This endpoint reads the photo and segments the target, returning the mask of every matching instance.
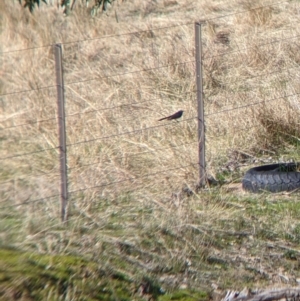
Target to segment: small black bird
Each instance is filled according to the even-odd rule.
[[[182,110],[181,110],[177,112],[172,115],[170,115],[170,116],[159,119],[158,121],[167,120],[177,119],[181,117],[184,111]]]

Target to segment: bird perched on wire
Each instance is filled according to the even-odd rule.
[[[183,114],[184,111],[182,110],[177,111],[179,112],[174,113],[174,114],[167,117],[162,118],[157,121],[167,120],[171,120],[180,118]]]

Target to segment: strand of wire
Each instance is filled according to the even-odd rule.
[[[273,31],[269,32],[270,35],[279,33],[280,32],[291,30],[295,30],[295,28],[291,27],[287,27],[285,28],[278,28],[275,30],[271,30]],[[254,32],[255,36],[258,36],[260,34],[264,34],[266,33],[265,30],[260,30],[262,31],[256,31]],[[293,25],[297,25],[298,23],[298,19],[297,21],[289,22],[288,24],[289,26]]]
[[[190,60],[192,61],[187,61],[174,64],[163,65],[163,66],[146,69],[143,69],[121,73],[114,74],[106,76],[102,76],[78,81],[74,81],[66,83],[65,82],[65,86],[87,82],[101,79],[105,79],[114,77],[119,76],[123,76],[125,75],[151,71],[159,69],[167,68],[172,66],[176,66],[195,62],[195,60]],[[204,59],[208,59],[220,56],[227,55],[243,51],[250,49],[254,47],[259,47],[280,42],[285,40],[289,40],[294,39],[300,37],[300,35],[295,35],[297,36],[285,38],[270,42],[266,43],[258,44],[252,47],[247,47],[240,49],[222,53],[204,58]],[[30,92],[40,90],[57,87],[56,85],[49,85],[51,86],[46,86],[28,90],[24,90],[11,92],[0,94],[0,96],[5,96],[10,95]]]
[[[256,128],[260,128],[261,126],[261,124],[257,124],[259,125],[248,126],[250,127],[236,128],[234,129],[234,133],[239,132],[250,132],[248,131]],[[249,159],[246,159],[248,160],[242,163],[244,164],[237,166],[239,167],[244,166],[242,167],[249,166],[253,165],[253,159],[258,159],[253,156],[249,154],[246,155],[249,155]],[[220,135],[209,136],[209,139],[224,137],[224,134],[218,134]],[[267,163],[262,160],[259,159],[260,162]],[[222,149],[227,151],[229,149]],[[208,136],[207,133],[206,135]],[[240,163],[239,161],[238,163]]]
[[[283,69],[276,71],[269,72],[251,76],[242,81],[243,82],[249,81],[249,80],[260,77],[265,76],[277,74],[280,74],[288,71],[291,70],[298,68],[300,67],[298,66],[294,66],[292,67],[291,67]],[[230,82],[224,82],[221,84],[230,84]]]
[[[59,173],[55,173],[55,172],[59,172],[61,171],[57,169],[57,170],[49,172],[43,173],[37,174],[39,175],[22,174],[17,176],[17,177],[11,179],[4,182],[0,182],[0,185],[4,185],[8,183],[11,183],[12,181],[16,181],[16,178],[19,179],[24,179],[25,176],[27,181],[28,178],[35,178],[43,176],[47,176],[51,175],[57,177],[55,176],[60,176],[60,174]]]
[[[134,71],[124,73],[120,73],[107,76],[90,79],[79,81],[70,82],[65,84],[66,86],[69,85],[76,84],[88,81],[93,81],[95,80],[108,78],[116,76],[121,76],[134,73],[145,72],[152,71],[156,69],[158,69],[165,68],[182,64],[193,63],[195,63],[195,59],[191,61],[183,62],[175,64],[166,65],[158,67],[153,68]],[[11,92],[0,94],[0,96],[5,96],[15,94],[19,94],[24,93],[41,90],[51,88],[55,88],[58,86],[56,85],[52,85],[50,86],[46,86],[34,89],[28,90],[24,90]],[[225,55],[231,53],[233,53],[231,52],[227,52],[222,54],[216,55],[217,56],[221,55]],[[263,76],[264,74],[260,75],[259,75],[251,77],[252,78],[259,76]],[[283,69],[286,70],[291,69],[297,67],[290,67],[292,68]],[[258,46],[263,45],[267,45],[265,44],[258,44]],[[280,73],[282,71],[275,71],[274,73],[278,72]],[[216,56],[211,57],[207,57],[206,59],[211,58]],[[278,42],[278,40],[274,42],[270,42],[273,43]],[[27,124],[23,124],[19,126],[26,125]],[[51,119],[45,119],[45,120],[46,121]],[[37,123],[41,121],[35,121]],[[241,50],[247,49],[248,48],[245,48]],[[41,120],[42,123],[44,120]],[[236,51],[232,52],[237,52]]]
[[[239,53],[242,51],[248,50],[253,48],[258,47],[269,45],[281,42],[283,41],[295,39],[300,37],[300,35],[296,35],[296,36],[284,38],[282,39],[277,39],[277,40],[265,43],[258,44],[254,46],[248,47],[240,48],[236,50],[226,52],[222,52],[222,53],[207,57],[202,58],[205,59],[203,60],[210,59],[216,57],[223,56],[235,53]]]
[[[107,76],[93,78],[79,81],[75,81],[67,83],[65,84],[67,85],[76,84],[91,81],[119,76],[122,76],[130,74],[145,72],[147,72],[159,69],[166,68],[173,66],[181,65],[191,63],[195,63],[195,59],[191,61],[186,61],[174,64],[165,65],[158,67],[133,71],[122,73],[115,74]],[[226,55],[234,53],[239,52],[257,47],[265,46],[271,44],[277,43],[285,40],[289,40],[294,39],[300,37],[300,35],[296,35],[296,36],[280,39],[271,42],[258,44],[252,47],[244,47],[246,48],[226,52],[205,58],[204,59],[214,58],[214,57]]]
[[[76,142],[71,144],[67,144],[68,148],[70,146],[78,145],[80,144],[93,142],[99,140],[107,139],[124,135],[129,135],[147,130],[168,126],[172,125],[174,123],[168,123],[170,124],[165,124],[149,127],[142,129],[134,130],[108,136],[100,137],[88,140]],[[275,98],[248,104],[243,106],[235,107],[210,113],[206,114],[205,113],[205,117],[209,117],[217,114],[243,109],[260,104],[277,100],[286,97],[290,97],[295,96],[300,94],[300,93],[293,93],[295,94],[284,95]],[[52,147],[54,148],[50,148],[32,152],[28,153],[17,154],[17,155],[0,158],[0,160],[10,159],[12,158],[29,155],[38,153],[51,150],[57,149],[60,147]],[[197,119],[197,117],[193,117],[191,118],[186,119],[179,121],[181,122],[185,122]]]
[[[287,31],[293,29],[295,30],[295,28],[289,27],[285,28],[280,28],[269,32],[268,34],[271,36],[273,35],[271,34],[279,34],[277,33]],[[109,55],[114,57],[118,56],[119,52],[118,51],[116,52],[110,52]],[[256,37],[260,34],[262,33],[265,34],[265,31],[255,31],[254,33]],[[170,37],[170,34],[166,35],[160,35],[161,39],[163,37]],[[291,24],[295,24],[297,22],[290,22],[289,25]],[[149,43],[153,48],[153,42]],[[101,59],[105,59],[105,56],[102,56]],[[264,43],[260,46],[266,45],[268,44]],[[145,45],[144,48],[147,48]],[[234,49],[233,53],[235,51]],[[258,46],[260,45],[259,43]],[[238,44],[237,46],[239,46]],[[220,53],[219,55],[221,55]],[[205,46],[205,43],[204,44]]]
[[[114,106],[105,108],[102,108],[91,110],[84,112],[79,112],[66,115],[65,117],[71,117],[83,114],[86,114],[100,111],[109,110],[115,109],[120,107],[136,105],[144,103],[149,102],[155,101],[161,99],[161,97],[157,98],[154,98],[139,102],[126,103],[121,105]],[[4,130],[8,129],[13,128],[30,125],[41,123],[58,119],[55,117],[51,117],[53,118],[39,120],[35,121],[30,121],[26,123],[20,124],[15,125],[1,128],[0,130]],[[195,93],[197,91],[192,91],[188,92],[185,92],[185,96],[187,94]]]
[[[198,143],[198,141],[194,141],[192,142],[186,143],[174,146],[162,148],[156,149],[154,150],[137,153],[131,154],[126,154],[126,158],[129,157],[142,155],[146,154],[153,153],[160,151],[164,151],[177,148],[180,147],[193,144],[196,143]],[[90,163],[81,165],[78,167],[72,167],[68,168],[69,171],[74,169],[78,169],[84,167],[95,165],[99,164],[99,162],[94,162]],[[118,156],[114,158],[117,159],[121,159],[125,157],[123,156]]]
[[[165,148],[156,149],[154,150],[137,153],[131,154],[127,154],[126,156],[128,157],[137,156],[150,153],[154,153],[158,151],[160,151],[177,148],[183,146],[189,145],[192,144],[197,143],[197,141],[193,141],[193,142],[186,143],[178,145]],[[52,170],[51,172],[41,173],[37,175],[24,174],[18,175],[18,178],[25,177],[26,175],[26,179],[29,178],[36,178],[42,176],[46,176],[51,175],[56,176],[60,176],[60,174],[55,172],[60,172],[60,170],[58,169],[54,171]],[[91,162],[93,163],[85,164],[84,164],[79,167],[72,167],[68,168],[68,171],[75,169],[76,169],[93,165],[96,165],[100,162]],[[14,179],[9,180],[4,182],[0,182],[0,185],[3,185],[11,182]],[[118,159],[124,158],[122,157],[124,156],[119,156],[115,158]]]
[[[40,150],[27,153],[16,154],[16,155],[5,157],[0,158],[0,160],[12,159],[13,158],[19,157],[26,156],[39,153],[47,151],[59,149],[58,145],[57,147],[48,148]]]
[[[198,142],[196,141],[192,141],[194,142],[186,143],[182,144],[165,148],[156,149],[154,150],[137,153],[131,154],[127,154],[126,156],[128,157],[137,156],[145,154],[154,153],[158,151],[165,151],[165,150],[177,148],[183,146],[190,145]],[[45,173],[37,174],[39,175],[34,175],[26,174],[18,175],[18,179],[19,178],[26,176],[26,179],[31,178],[38,178],[36,177],[51,175],[55,176],[59,176],[61,175],[54,172],[59,172],[58,168],[57,170],[53,172],[53,171]],[[72,167],[68,168],[68,172],[69,171],[73,169],[76,169],[93,165],[96,165],[100,162],[91,162],[93,163],[85,164],[84,164],[79,167]],[[0,185],[5,185],[3,184],[11,183],[12,179],[4,182],[1,182]],[[119,156],[115,158],[118,159],[124,158],[122,157],[124,156]]]
[[[99,188],[112,185],[117,184],[128,181],[138,180],[139,179],[148,177],[166,172],[180,169],[185,168],[192,166],[198,165],[200,163],[191,163],[191,164],[179,167],[168,169],[164,169],[164,170],[153,173],[148,174],[138,177],[134,178],[130,178],[118,181],[116,181],[108,183],[80,189],[74,190],[69,192],[69,195],[74,193],[91,189]],[[11,205],[7,206],[0,207],[0,210],[5,209],[28,205],[52,198],[56,198],[60,196],[59,194],[58,194],[46,197],[28,201],[26,201],[20,204]]]
[[[51,86],[46,86],[33,89],[28,90],[24,90],[11,92],[0,94],[0,96],[4,96],[16,94],[26,93],[29,92],[41,90],[52,88],[56,88],[58,86],[56,85],[49,85]]]
[[[139,102],[134,102],[115,106],[104,108],[102,108],[91,110],[84,112],[79,112],[71,114],[66,115],[66,117],[71,117],[83,114],[87,114],[99,111],[110,110],[126,106],[136,105],[144,103],[151,101],[154,101],[160,99],[161,97],[157,98],[155,98]],[[30,125],[41,123],[53,120],[56,120],[56,116],[52,118],[45,119],[34,121],[30,121],[26,123],[14,125],[12,126],[1,128],[1,130],[5,130],[8,129],[13,128]],[[252,76],[246,79],[245,81],[251,80],[251,79],[263,76],[272,75],[281,73],[297,68],[299,68],[299,66],[293,66],[295,67],[286,68],[278,71],[274,71]],[[186,94],[189,94],[197,92],[195,91],[189,91],[191,92],[186,92]]]
[[[92,189],[104,187],[121,183],[129,181],[139,180],[140,179],[145,178],[156,175],[166,172],[180,169],[185,168],[192,166],[199,165],[199,163],[192,163],[187,165],[169,169],[164,169],[164,170],[153,173],[148,174],[134,178],[133,177],[118,181],[111,182],[104,184],[94,186],[90,187],[73,190],[68,193],[71,194],[87,190]]]
[[[102,76],[94,78],[84,80],[69,82],[64,84],[64,86],[70,85],[87,82],[101,79],[105,79],[114,77],[118,76],[122,76],[130,74],[153,71],[154,70],[166,68],[168,67],[181,65],[196,62],[193,60],[191,61],[187,61],[174,64],[165,65],[163,66],[146,69],[144,69],[133,71],[123,73],[108,75],[110,76]],[[46,86],[33,89],[29,90],[24,90],[0,94],[0,96],[4,96],[16,94],[25,93],[40,90],[56,87],[58,86],[56,85],[49,85],[51,86]]]
[[[286,95],[282,95],[282,96],[270,99],[257,102],[248,104],[246,105],[235,107],[227,109],[214,112],[206,114],[205,113],[205,117],[210,117],[210,116],[218,114],[232,111],[237,110],[243,109],[246,108],[260,104],[273,101],[287,97],[290,97],[295,96],[300,94],[300,93],[293,93],[295,94]]]
[[[257,124],[259,125],[254,125],[249,127],[239,128],[235,128],[234,130],[235,134],[237,132],[245,132],[255,128],[260,128],[261,126],[261,124]],[[215,138],[224,137],[224,134],[220,134],[218,135],[208,137],[210,138]],[[248,166],[253,164],[253,162],[246,162],[248,163],[243,163],[242,167],[243,166]],[[263,160],[260,160],[259,158],[255,158],[255,156],[250,155],[248,156],[256,159],[259,159],[259,160],[263,162]],[[295,136],[285,133],[286,134],[290,136],[290,137],[294,137]],[[225,150],[229,150],[227,149],[222,149]],[[266,163],[265,161],[264,163]]]
[[[168,124],[164,124],[145,128],[121,133],[92,139],[83,141],[76,142],[71,144],[66,145],[68,146],[72,146],[80,144],[92,142],[94,141],[116,137],[123,135],[129,135],[143,131],[172,125],[172,123]],[[288,95],[284,95],[275,98],[252,103],[242,106],[235,107],[210,113],[203,115],[206,117],[210,117],[210,116],[218,114],[246,108],[260,104],[277,100],[285,97],[289,97],[299,95],[300,93],[296,93]],[[197,119],[197,117],[194,117],[186,119],[179,121],[182,122],[190,121],[196,119]]]
[[[124,135],[129,135],[147,130],[149,130],[166,126],[169,126],[173,124],[171,123],[169,124],[165,124],[149,127],[143,129],[139,129],[111,135],[102,137],[95,138],[93,139],[76,142],[71,144],[67,144],[67,147],[81,144],[93,142],[99,140],[107,139]],[[293,94],[280,96],[275,98],[252,103],[242,106],[235,107],[210,113],[204,115],[207,117],[218,114],[246,108],[260,104],[273,101],[280,99],[284,97],[289,97],[299,95],[300,93],[295,93]],[[13,158],[19,156],[28,155],[36,153],[36,152],[33,152],[29,153],[21,154],[17,155],[3,158],[0,158],[0,160],[3,159]],[[179,122],[191,121],[198,117],[193,117],[191,118],[185,119]],[[37,152],[40,152],[53,149],[57,149],[59,147],[55,147],[55,148],[46,149],[38,151]]]
[[[241,132],[248,131],[248,130],[256,128],[261,127],[261,124],[257,124],[259,125],[255,125],[248,127],[234,128],[234,133],[239,132]],[[220,134],[207,137],[210,139],[222,137],[226,136],[225,135],[224,133]],[[208,136],[207,133],[206,136]]]
[[[11,205],[7,206],[0,207],[0,210],[5,209],[17,207],[26,205],[30,205],[31,204],[40,202],[48,199],[60,197],[60,195],[58,194],[54,195],[52,195],[50,196],[37,199],[32,200],[28,200],[22,203],[18,204]]]
[[[111,110],[122,107],[127,106],[139,105],[139,104],[151,102],[161,99],[163,97],[157,97],[159,98],[155,98],[144,100],[146,101],[128,103],[123,104],[115,106],[103,108],[96,109],[83,112],[79,112],[71,114],[66,115],[66,117],[71,117],[83,114],[86,114],[101,111],[107,110]],[[193,91],[185,92],[185,95],[195,93],[196,91],[197,90]],[[184,98],[181,96],[177,98]]]
[[[68,146],[72,146],[80,144],[92,142],[94,141],[116,137],[123,135],[129,135],[147,130],[149,130],[166,126],[169,126],[173,124],[171,123],[169,124],[164,124],[156,126],[149,127],[147,128],[124,132],[123,133],[115,134],[108,136],[101,137],[83,141],[81,141],[71,144],[66,145]],[[289,97],[299,95],[300,93],[293,93],[295,94],[284,95],[275,98],[248,104],[243,106],[235,107],[206,114],[205,113],[205,117],[207,117],[222,113],[243,109],[260,104],[277,100],[285,97]],[[0,160],[10,159],[12,158],[29,155],[38,153],[51,150],[57,149],[60,147],[52,147],[54,148],[43,149],[41,150],[28,153],[24,153],[6,157],[0,158]],[[191,118],[185,119],[180,122],[183,122],[190,121],[195,119],[198,117],[193,117]]]
[[[256,10],[260,9],[274,6],[279,5],[284,3],[288,3],[288,1],[279,1],[279,2],[271,4],[261,6],[257,7],[242,11],[228,14],[220,16],[214,17],[207,19],[202,20],[204,21],[200,21],[201,23],[204,22],[208,22],[213,20],[220,19],[236,15],[240,14],[247,13],[250,11]]]
[[[185,23],[167,26],[154,28],[150,29],[120,34],[109,35],[96,38],[91,38],[74,41],[66,42],[58,42],[54,44],[42,45],[40,46],[17,49],[5,51],[0,52],[0,54],[4,54],[22,51],[38,49],[41,48],[52,47],[56,44],[61,44],[65,45],[70,44],[103,39],[128,35],[133,35],[147,32],[172,28],[186,26],[194,24],[194,22],[189,22]],[[287,1],[281,1],[279,2],[267,5],[257,7],[242,11],[224,15],[201,20],[198,22],[203,23],[208,22],[213,20],[220,19],[235,15],[244,13],[248,13],[250,11],[278,5],[285,3],[287,3]]]
[[[54,117],[52,118],[45,119],[34,121],[30,121],[26,123],[20,124],[15,125],[2,128],[1,129],[1,130],[5,130],[18,127],[22,127],[24,126],[37,124],[53,120],[54,120],[58,119]]]
[[[164,124],[160,125],[146,128],[144,129],[140,129],[132,131],[124,132],[125,133],[116,134],[108,136],[96,138],[90,140],[77,142],[72,144],[67,144],[68,147],[71,146],[80,144],[85,143],[93,142],[94,141],[116,137],[123,135],[129,135],[134,133],[141,132],[145,130],[148,130],[161,127],[173,125],[171,124]],[[40,150],[32,152],[26,153],[18,154],[11,156],[4,157],[0,158],[0,160],[10,159],[18,157],[30,155],[47,151],[52,150],[59,149],[58,145],[57,147],[54,147]],[[194,119],[195,118],[190,118],[188,119],[182,120],[181,122],[185,121],[189,121]]]
[[[114,74],[106,76],[101,76],[93,78],[77,81],[76,81],[65,83],[65,85],[70,85],[92,81],[103,79],[111,78],[114,77],[121,76],[138,73],[147,72],[160,69],[167,68],[173,66],[177,66],[186,64],[191,63],[195,63],[195,60],[190,60],[192,61],[186,61],[174,64],[163,65],[163,66],[145,69],[135,70],[137,71],[132,71],[121,73]]]
[[[100,111],[111,110],[127,106],[132,106],[150,102],[155,101],[161,99],[161,97],[157,98],[154,98],[139,102],[126,103],[124,104],[114,106],[103,108],[95,109],[83,112],[78,112],[70,114],[65,115],[66,119],[68,117],[74,117],[80,115],[98,112]],[[55,117],[52,118],[34,121],[30,121],[26,123],[20,124],[15,125],[1,128],[0,130],[5,130],[13,128],[19,127],[36,124],[45,122],[58,119]],[[189,92],[185,92],[185,94],[189,94],[194,93],[197,91],[193,91]]]
[[[67,144],[67,147],[81,144],[86,143],[94,142],[95,141],[117,137],[124,135],[129,135],[140,132],[144,131],[158,128],[166,126],[170,126],[173,124],[171,123],[167,124],[165,124],[154,126],[148,127],[143,129],[139,129],[131,131],[129,131],[117,134],[95,138],[88,140],[81,141],[70,144]],[[193,117],[191,118],[190,118],[179,121],[177,122],[184,122],[196,119]]]
[[[137,105],[151,101],[151,102],[160,99],[161,97],[157,98],[155,98],[139,102],[134,102],[115,106],[104,108],[102,108],[91,110],[84,112],[79,112],[71,114],[66,115],[66,117],[71,117],[83,114],[86,114],[95,112],[99,111],[110,110],[125,106]],[[53,120],[56,120],[56,117],[52,117],[54,118],[45,119],[34,121],[30,121],[26,123],[14,125],[12,126],[1,128],[1,130],[5,130],[8,129],[13,128],[30,125],[41,123]],[[257,75],[252,76],[246,79],[245,81],[247,81],[258,77],[282,73],[296,68],[299,68],[299,66],[293,66],[295,67],[286,68],[278,71],[274,71]],[[189,94],[197,92],[195,91],[189,91],[191,92],[186,92],[186,94]]]
[[[108,110],[115,109],[120,107],[127,106],[142,104],[143,103],[155,101],[160,99],[161,97],[157,98],[154,98],[139,102],[135,102],[123,104],[115,106],[103,108],[96,109],[84,112],[79,112],[71,114],[66,115],[66,117],[70,117],[79,115],[84,114],[92,113],[94,112]],[[276,71],[269,72],[265,73],[262,73],[258,75],[251,76],[248,78],[244,80],[246,81],[251,80],[251,79],[272,74],[277,74],[281,73],[297,68],[299,68],[299,66],[295,66],[291,67],[283,69]],[[185,96],[187,94],[196,93],[197,91],[195,90],[193,91],[185,92]]]
[[[288,68],[278,71],[265,73],[253,76],[248,78],[244,81],[243,82],[243,83],[254,78],[260,77],[262,76],[266,76],[272,74],[270,75],[281,73],[283,73],[292,69],[295,69],[300,67],[298,66],[294,67]],[[259,85],[255,86],[251,86],[254,87],[250,90],[252,91],[255,91],[256,88],[259,88]],[[268,89],[265,89],[265,92],[272,89],[272,88],[269,87]],[[227,105],[225,106],[221,106],[221,109],[225,107],[227,107]],[[287,97],[291,96],[295,96],[293,95],[288,95]],[[277,99],[276,97],[275,101]],[[227,83],[222,83],[225,84]],[[254,104],[256,104],[255,102]]]
[[[186,26],[193,25],[196,23],[194,22],[189,22],[185,23],[173,25],[161,27],[152,28],[150,29],[132,32],[129,32],[121,34],[108,35],[106,36],[89,39],[77,40],[78,41],[63,42],[60,44],[64,44],[64,45],[68,44],[79,43],[87,41],[91,41],[103,39],[128,35],[134,35],[138,34],[143,33],[160,30]],[[260,6],[255,8],[251,8],[251,9],[233,13],[215,17],[210,18],[202,20],[199,20],[199,23],[205,23],[213,20],[220,19],[240,14],[247,13],[250,11],[261,9],[278,5],[285,3],[287,3],[287,1],[281,1],[279,2],[267,5]]]

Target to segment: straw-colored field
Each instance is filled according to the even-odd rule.
[[[104,13],[91,18],[86,7],[79,0],[71,15],[66,18],[58,7],[42,4],[32,15],[15,1],[3,0],[0,4],[0,140],[0,254],[0,297],[8,300],[15,294],[24,300],[72,300],[139,300],[151,297],[163,300],[203,300],[229,289],[297,284],[299,259],[299,203],[296,194],[271,194],[253,195],[242,192],[239,184],[246,169],[267,162],[298,160],[299,122],[299,86],[300,43],[299,15],[300,5],[298,1],[191,1],[187,0],[143,1],[117,1]],[[62,43],[65,91],[69,203],[69,222],[65,226],[60,223],[60,185],[55,64],[53,49],[54,43]],[[197,114],[194,21],[202,21],[202,35],[206,140],[206,161],[208,174],[224,185],[199,190]],[[157,121],[181,109],[185,112],[178,121]],[[47,290],[39,281],[44,274]]]

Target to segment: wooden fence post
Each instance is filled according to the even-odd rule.
[[[59,134],[60,167],[61,179],[61,216],[62,222],[66,222],[68,218],[68,191],[67,168],[67,160],[66,139],[65,116],[65,110],[64,87],[63,77],[62,54],[62,49],[61,44],[57,44],[53,47],[55,47],[55,60],[56,76],[57,92],[58,112]]]
[[[196,22],[195,25],[195,49],[196,71],[196,79],[197,93],[198,115],[198,143],[199,165],[199,183],[200,187],[205,186],[207,178],[206,176],[205,155],[205,136],[204,113],[203,89],[202,61],[202,49],[201,28],[201,24]]]

